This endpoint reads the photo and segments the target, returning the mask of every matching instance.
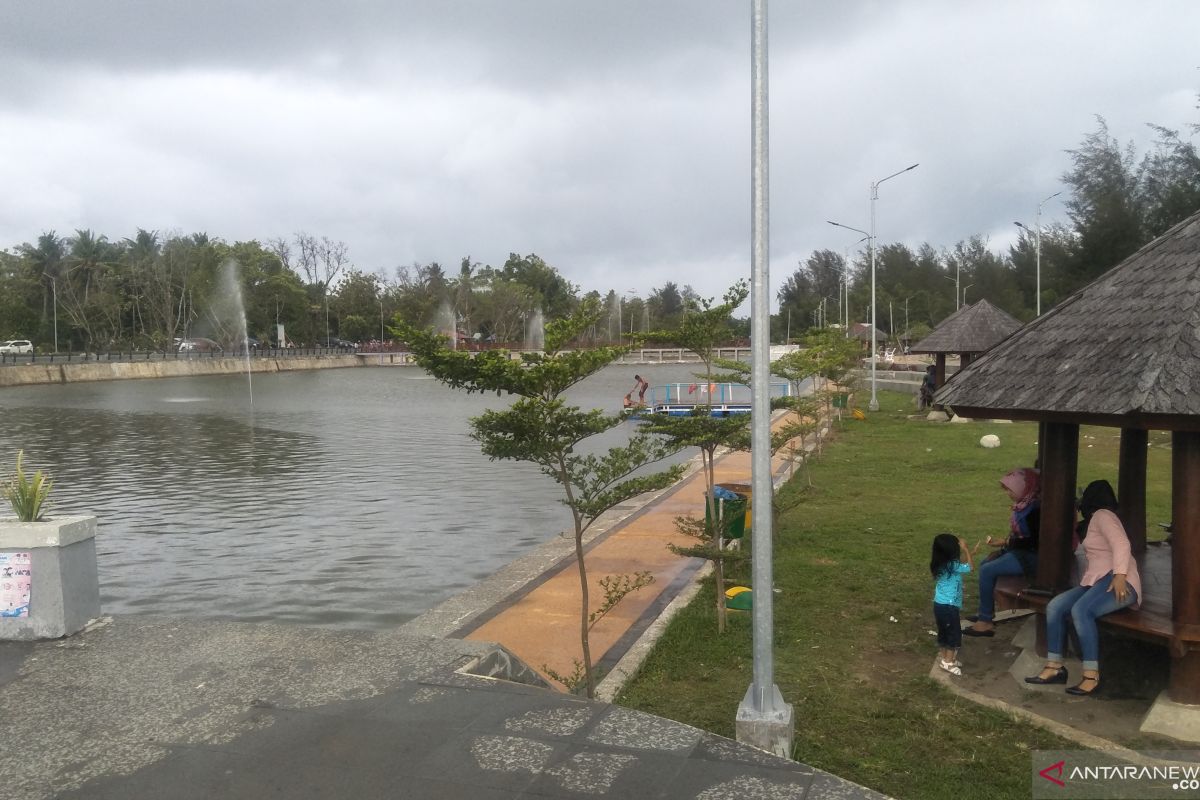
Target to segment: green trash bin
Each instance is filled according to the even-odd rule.
[[[746,530],[751,524],[752,518],[750,507],[751,488],[745,484],[717,484],[717,486],[737,494],[739,499],[734,500],[718,498],[716,502],[718,518],[727,522],[723,535],[726,540],[730,540],[743,538]],[[711,524],[710,508],[706,495],[705,510],[706,523]]]

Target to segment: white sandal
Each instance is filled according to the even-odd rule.
[[[953,675],[958,676],[962,675],[961,665],[957,662],[949,662],[939,658],[938,663],[939,668]]]

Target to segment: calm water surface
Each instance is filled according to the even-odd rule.
[[[449,390],[416,368],[390,367],[255,375],[251,409],[245,375],[26,387],[0,390],[5,423],[0,430],[0,471],[9,472],[16,450],[25,449],[27,466],[47,470],[55,480],[50,513],[89,513],[99,516],[97,546],[105,614],[159,614],[356,628],[385,628],[402,622],[470,586],[570,525],[558,486],[528,464],[488,461],[468,434],[468,417],[510,401]],[[654,384],[691,380],[692,364],[652,367],[610,367],[572,390],[573,402],[616,411],[639,370]],[[607,434],[612,443],[629,434],[626,427]]]

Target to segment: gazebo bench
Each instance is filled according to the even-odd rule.
[[[1173,657],[1179,657],[1191,647],[1200,642],[1200,626],[1177,624],[1171,619],[1170,614],[1157,609],[1152,602],[1144,602],[1142,609],[1123,609],[1101,617],[1098,621],[1102,628],[1133,638],[1166,646]],[[996,607],[1002,609],[1029,609],[1044,615],[1046,607],[1052,598],[1046,595],[1028,593],[1028,580],[1022,576],[1004,576],[997,580],[995,591]],[[1039,651],[1043,651],[1045,625],[1041,625],[1038,634]]]

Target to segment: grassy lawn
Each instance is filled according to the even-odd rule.
[[[796,713],[796,759],[899,798],[1029,797],[1030,750],[1076,746],[1026,723],[955,697],[927,677],[935,652],[928,563],[932,536],[941,531],[955,532],[970,541],[1007,534],[1008,499],[997,482],[1010,468],[1033,465],[1038,428],[1032,424],[934,424],[905,419],[914,410],[911,396],[880,393],[881,410],[862,422],[849,420],[811,466],[812,488],[801,472],[778,494],[775,626],[776,683]],[[626,689],[617,702],[733,737],[735,711],[749,684],[752,669],[750,619],[733,612],[728,633],[717,637],[710,585],[674,620],[638,677]],[[1087,427],[1081,431],[1079,482],[1105,477],[1116,486],[1119,430]],[[1169,519],[1169,437],[1152,432],[1148,484],[1149,536],[1162,538],[1155,523]],[[985,432],[999,435],[1001,447],[986,450],[977,443]],[[965,605],[974,609],[976,586],[967,578]]]

